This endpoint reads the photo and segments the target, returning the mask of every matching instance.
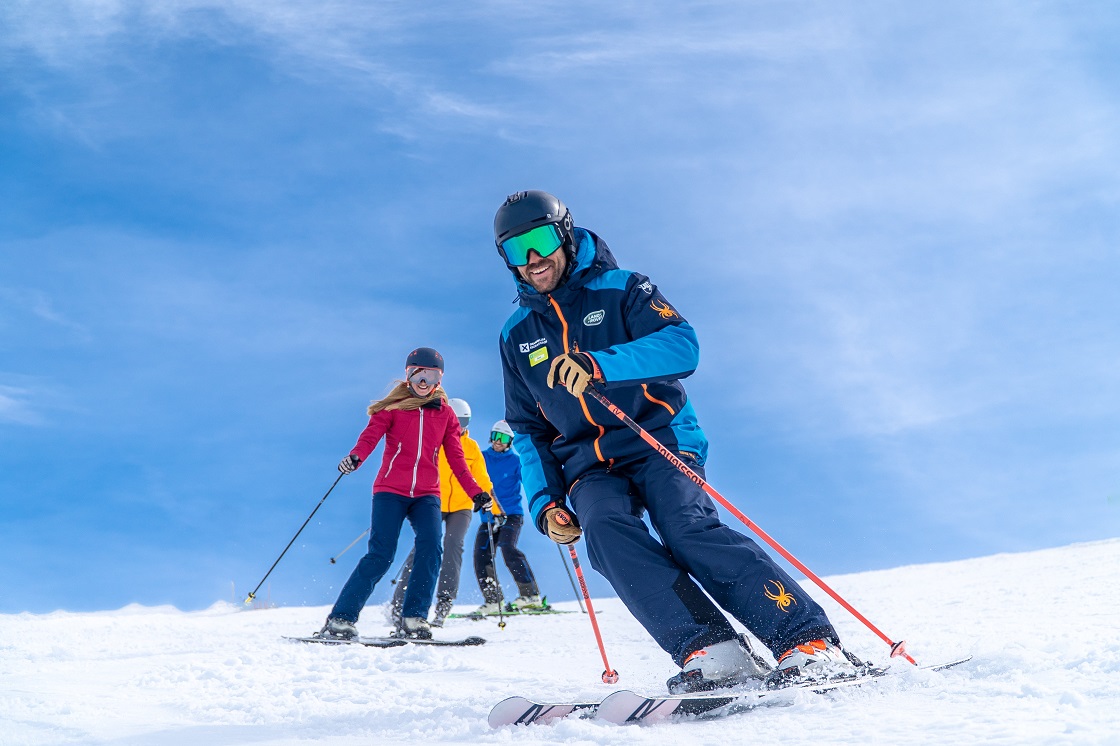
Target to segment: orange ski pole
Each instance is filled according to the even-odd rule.
[[[586,605],[587,610],[605,667],[602,677],[603,682],[609,684],[617,683],[619,679],[619,673],[610,667],[602,638],[585,580],[574,545],[570,543],[568,547],[570,555]]]
[[[905,641],[894,641],[880,630],[814,573],[724,497],[680,459],[598,391],[590,386],[583,392],[592,397],[618,418],[691,480],[741,521],[753,532],[793,565],[891,647],[891,657],[901,656],[911,663],[917,665],[916,661],[907,653]]]

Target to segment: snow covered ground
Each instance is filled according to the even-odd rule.
[[[944,673],[917,672],[899,663],[900,676],[827,695],[796,693],[783,703],[714,721],[648,726],[611,726],[588,719],[491,730],[485,720],[491,705],[515,693],[553,700],[600,698],[614,689],[600,682],[601,662],[586,616],[577,614],[510,620],[504,632],[494,622],[452,621],[443,636],[485,635],[490,643],[479,648],[396,648],[332,647],[285,642],[281,636],[313,632],[322,624],[327,608],[288,608],[248,611],[223,603],[201,612],[135,607],[106,612],[0,615],[0,745],[88,744],[263,744],[516,743],[616,744],[919,743],[1120,743],[1120,539],[1048,550],[834,577],[828,582],[889,635],[906,638],[918,662],[931,663],[972,653],[974,661]],[[611,663],[622,674],[618,687],[658,693],[675,669],[615,599],[595,600]],[[825,603],[849,647],[861,656],[882,660],[886,646],[829,600]],[[369,608],[359,624],[367,635],[387,630],[380,608]]]

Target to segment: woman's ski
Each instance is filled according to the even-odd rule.
[[[331,645],[357,644],[369,647],[387,648],[398,647],[410,644],[437,646],[476,646],[486,644],[485,638],[473,636],[459,640],[427,639],[387,637],[362,637],[351,639],[326,638],[314,636],[304,637],[287,637],[283,639],[307,643],[317,643]]]

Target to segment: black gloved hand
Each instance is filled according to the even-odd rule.
[[[355,455],[349,454],[338,464],[338,470],[343,474],[349,474],[356,470],[361,463],[361,460]]]
[[[481,492],[473,496],[472,499],[474,506],[473,511],[476,512],[492,510],[493,502],[489,493],[485,492]]]
[[[507,517],[505,513],[501,513],[493,515],[493,521],[496,527],[500,528],[505,525],[507,521]]]

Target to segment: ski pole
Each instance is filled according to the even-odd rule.
[[[503,614],[505,604],[501,586],[498,578],[497,563],[497,558],[493,530],[493,524],[490,522],[486,522],[489,538],[491,557],[491,565],[493,572],[493,578],[498,597],[499,609],[499,629],[505,630],[506,625]]]
[[[867,619],[821,579],[704,480],[675,455],[596,389],[589,387],[584,391],[618,418],[691,480],[722,505],[783,557],[793,565],[891,647],[891,657],[901,656],[911,663],[917,665],[916,661],[907,653],[905,641],[895,642]]]
[[[605,667],[602,677],[603,683],[614,684],[618,682],[619,678],[618,672],[610,667],[604,645],[583,573],[581,569],[576,551],[573,543],[568,545],[570,555],[587,608],[589,617]]]
[[[336,555],[330,558],[330,563],[335,564],[337,559],[343,555],[368,533],[370,529],[366,529],[354,540],[349,545]]]
[[[581,595],[572,576],[571,570],[569,569],[567,561],[559,544],[556,544],[557,548],[566,571],[566,573],[573,588],[577,602],[582,613],[587,613],[582,600]]]
[[[340,473],[338,477],[327,491],[296,533],[269,569],[253,591],[249,593],[244,603],[249,605],[255,598],[255,594],[264,583],[271,573],[302,531],[308,524],[314,515],[324,502],[344,474]]]

